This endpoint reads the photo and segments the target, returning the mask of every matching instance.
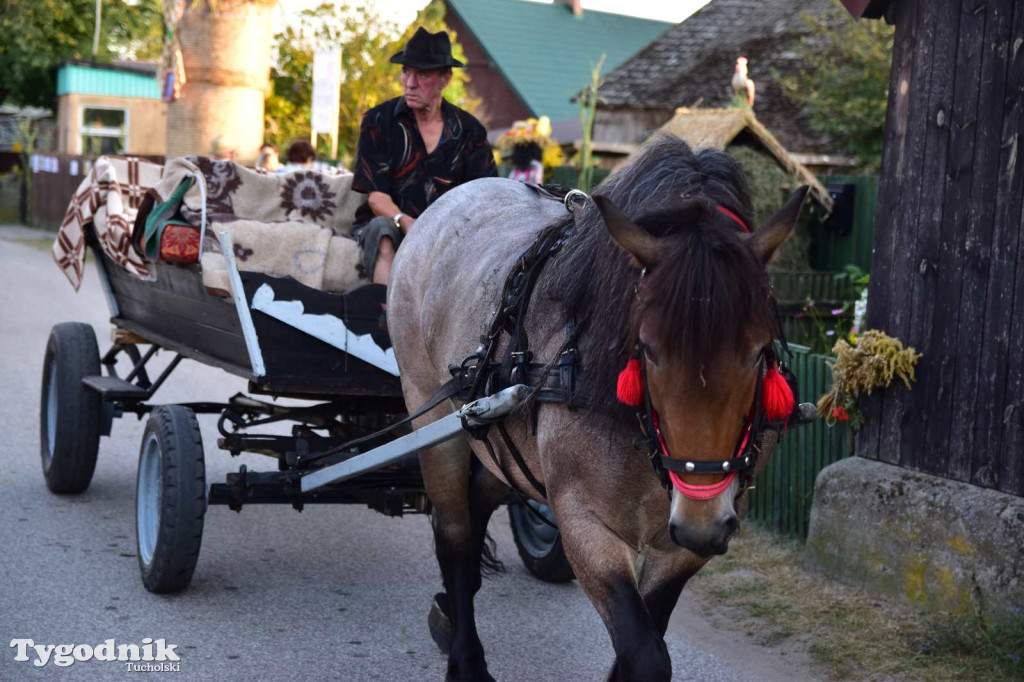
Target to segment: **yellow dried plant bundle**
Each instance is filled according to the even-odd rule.
[[[840,339],[832,349],[835,359],[827,361],[833,376],[833,387],[817,401],[817,413],[830,423],[849,420],[856,427],[863,420],[857,407],[858,397],[870,395],[873,390],[889,387],[895,378],[899,378],[908,390],[915,379],[916,362],[923,356],[912,347],[904,348],[902,342],[878,330],[869,330],[856,337],[853,344]]]

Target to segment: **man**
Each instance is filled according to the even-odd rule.
[[[290,172],[300,170],[310,170],[316,157],[316,152],[312,144],[308,140],[300,139],[292,142],[286,153],[287,164],[282,168],[282,172]]]
[[[442,99],[442,92],[451,80],[451,68],[465,66],[452,57],[449,36],[443,31],[433,34],[420,27],[402,50],[389,60],[402,65],[401,80],[404,94],[368,111],[363,118],[354,169],[353,190],[368,194],[368,203],[357,211],[352,232],[363,248],[363,268],[374,283],[388,284],[395,251],[420,214],[441,195],[456,186],[478,178],[497,176],[497,170],[484,127],[470,114]]]

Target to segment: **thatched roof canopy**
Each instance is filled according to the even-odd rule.
[[[684,139],[692,148],[712,148],[724,150],[742,133],[747,132],[776,159],[780,166],[803,183],[810,186],[812,196],[828,213],[832,211],[834,202],[823,184],[804,166],[796,161],[764,125],[759,122],[753,112],[747,109],[700,109],[678,108],[675,116],[653,134],[672,134]]]

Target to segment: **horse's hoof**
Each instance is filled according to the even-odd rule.
[[[446,593],[436,593],[428,615],[428,627],[432,638],[442,653],[446,654],[450,653],[453,631],[448,604],[448,598]]]

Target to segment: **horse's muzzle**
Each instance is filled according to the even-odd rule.
[[[685,523],[669,522],[669,533],[673,542],[693,552],[702,558],[725,554],[728,549],[729,540],[739,531],[739,521],[735,512],[731,510],[706,528],[698,529]]]

